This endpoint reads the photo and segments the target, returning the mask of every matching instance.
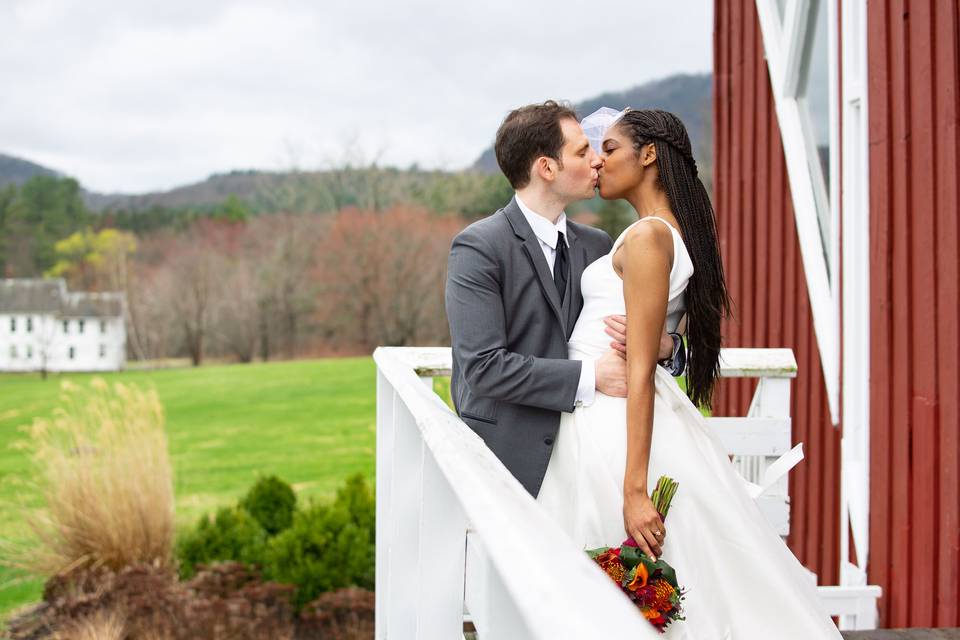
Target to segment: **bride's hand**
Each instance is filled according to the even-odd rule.
[[[635,540],[640,550],[655,562],[661,553],[661,546],[666,534],[664,524],[650,498],[644,491],[632,495],[628,493],[625,497],[623,510],[625,531]]]

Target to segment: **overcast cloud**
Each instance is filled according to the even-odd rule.
[[[71,174],[92,190],[135,192],[170,188],[230,169],[316,167],[351,156],[355,160],[379,159],[380,164],[458,169],[470,165],[491,141],[497,125],[510,107],[551,97],[576,101],[680,72],[708,72],[712,53],[712,4],[709,0],[585,2],[412,0],[403,2],[361,0],[244,2],[167,0],[160,2],[89,0],[3,0],[0,4],[0,152],[19,156]]]

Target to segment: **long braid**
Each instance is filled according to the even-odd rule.
[[[730,312],[730,302],[727,292],[716,227],[715,215],[705,188],[699,178],[690,140],[682,122],[673,114],[660,110],[628,110],[617,124],[633,139],[635,151],[639,152],[645,145],[653,143],[656,148],[659,185],[667,195],[694,266],[694,272],[686,289],[687,337],[689,352],[687,372],[687,392],[692,401],[699,406],[711,407],[713,390],[719,373],[719,356],[721,344],[721,320]]]

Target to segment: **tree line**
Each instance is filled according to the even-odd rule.
[[[7,277],[63,277],[72,290],[124,292],[129,356],[136,360],[187,356],[197,365],[210,357],[242,361],[368,352],[379,345],[447,344],[449,339],[443,304],[446,257],[453,236],[473,219],[491,213],[508,201],[512,192],[501,177],[451,173],[448,183],[396,180],[393,171],[372,170],[362,180],[356,170],[344,169],[340,178],[345,196],[334,210],[313,211],[304,202],[292,207],[296,189],[263,189],[255,203],[230,195],[213,207],[95,212],[84,207],[80,186],[72,179],[42,176],[0,191],[0,270]],[[580,214],[615,236],[630,221],[622,205],[594,202],[582,204]],[[292,208],[269,211],[262,202],[271,198]]]

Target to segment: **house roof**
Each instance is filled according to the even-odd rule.
[[[2,279],[0,283],[0,313],[59,313],[63,298],[66,294],[65,282],[61,279]]]
[[[7,314],[19,313],[48,314],[70,317],[116,317],[122,315],[124,297],[122,293],[102,293],[68,292],[64,279],[0,279],[0,313]]]
[[[121,316],[123,312],[123,295],[119,293],[68,293],[65,298],[60,312],[62,316],[75,317],[114,317]]]

